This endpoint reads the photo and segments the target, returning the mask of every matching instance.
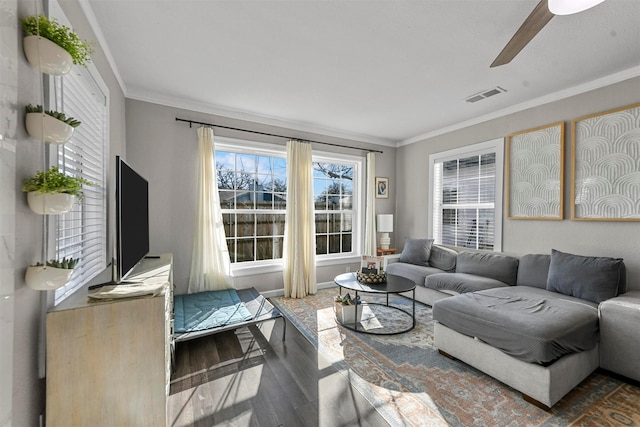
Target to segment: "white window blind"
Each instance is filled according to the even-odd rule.
[[[433,237],[436,243],[451,246],[490,250],[501,250],[502,162],[502,139],[491,142],[480,144],[431,156],[430,161],[433,186],[430,201],[432,216],[430,223]]]
[[[57,155],[57,163],[61,171],[72,176],[83,177],[97,184],[96,186],[84,186],[83,191],[84,199],[75,203],[70,213],[57,216],[55,245],[57,258],[68,257],[79,258],[80,262],[74,271],[71,281],[64,287],[57,290],[55,294],[55,305],[106,268],[107,254],[106,156],[108,120],[107,97],[96,79],[100,78],[86,68],[75,67],[70,73],[61,78],[56,78],[54,94],[56,109],[81,121],[81,125],[74,130],[73,136],[69,142],[58,146]]]

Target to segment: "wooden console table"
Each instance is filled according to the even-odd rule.
[[[166,283],[164,291],[156,296],[98,301],[89,300],[87,285],[47,313],[46,322],[46,426],[165,426],[167,422],[167,404],[171,371],[172,337],[172,255],[166,254],[156,258],[145,258],[126,280],[148,283]]]

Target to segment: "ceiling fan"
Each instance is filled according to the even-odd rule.
[[[590,8],[604,1],[605,0],[541,0],[519,28],[511,39],[492,63],[491,68],[507,64],[527,45],[548,22],[556,15],[566,15],[576,13]]]

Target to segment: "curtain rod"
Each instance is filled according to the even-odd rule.
[[[338,144],[325,142],[306,139],[297,138],[281,135],[257,131],[225,126],[184,119],[176,117],[175,121],[179,121],[189,123],[190,128],[194,124],[226,129],[257,134],[261,135],[277,137],[282,138],[295,139],[313,143],[328,145],[332,146],[378,153],[383,153],[383,151],[349,146],[342,145]]]

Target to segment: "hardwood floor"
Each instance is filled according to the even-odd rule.
[[[172,376],[169,404],[169,425],[174,426],[346,426],[388,426],[388,424],[362,395],[350,386],[348,379],[327,362],[293,325],[287,322],[286,340],[282,343],[283,319],[279,319],[252,326],[180,343],[176,347],[176,368]]]

